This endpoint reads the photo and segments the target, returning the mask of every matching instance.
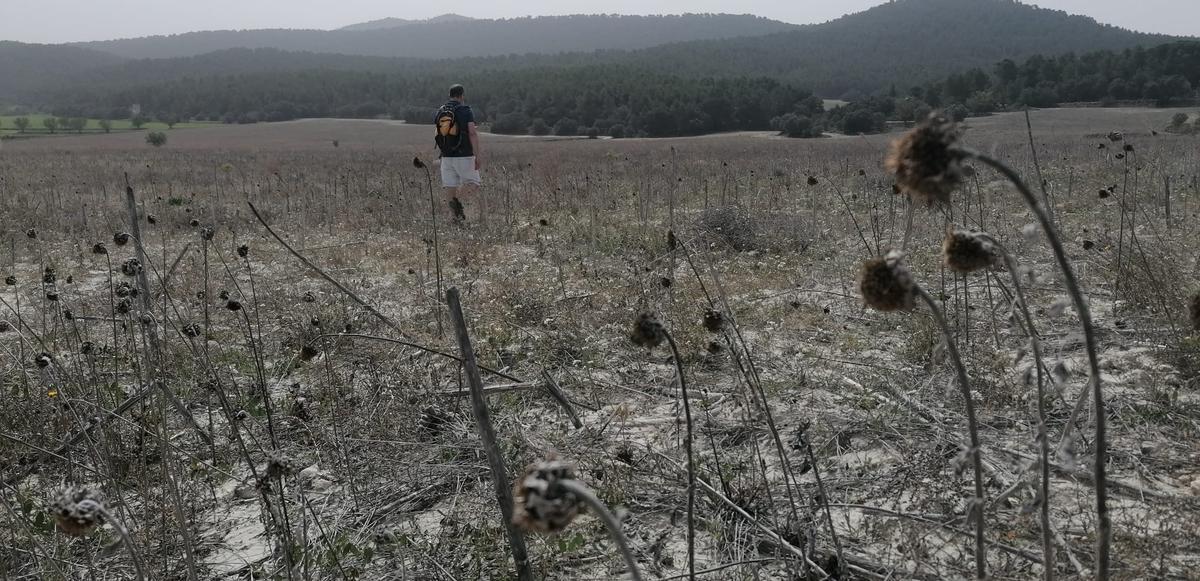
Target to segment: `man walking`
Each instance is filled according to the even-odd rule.
[[[464,86],[456,84],[449,89],[449,101],[438,110],[434,120],[437,130],[435,141],[441,154],[441,179],[448,203],[454,215],[455,222],[462,223],[465,219],[463,200],[469,200],[470,196],[481,183],[480,171],[481,167],[479,137],[471,108],[464,103]]]

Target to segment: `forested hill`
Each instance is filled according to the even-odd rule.
[[[791,29],[792,25],[755,16],[722,14],[688,14],[671,16],[582,15],[533,17],[493,20],[454,18],[439,18],[396,26],[361,26],[331,31],[278,29],[205,31],[173,35],[81,43],[75,45],[128,58],[167,58],[192,56],[232,48],[274,48],[283,50],[375,56],[437,59],[499,55],[515,53],[540,53],[547,54],[608,49],[639,49],[667,43],[707,39],[719,39],[766,34]]]
[[[903,88],[970,68],[988,66],[1002,59],[1023,59],[1037,54],[1051,56],[1067,53],[1122,49],[1139,45],[1148,47],[1177,39],[1169,36],[1139,33],[1098,23],[1094,19],[1041,8],[1011,0],[897,0],[826,23],[761,37],[684,43],[642,50],[628,56],[631,61],[675,74],[706,75],[761,75],[799,82],[826,97],[837,97],[850,90],[868,93],[895,84]]]
[[[69,81],[81,72],[106,70],[124,60],[107,53],[77,47],[58,45],[30,44],[8,41],[0,41],[0,100],[16,97],[29,87]]]

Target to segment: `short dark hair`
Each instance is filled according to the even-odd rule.
[[[449,96],[452,98],[458,98],[464,96],[464,88],[461,84],[456,84],[451,86],[449,90]]]

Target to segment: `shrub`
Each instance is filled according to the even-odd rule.
[[[149,132],[145,139],[147,143],[155,147],[160,147],[166,144],[167,140],[166,134],[162,132]]]

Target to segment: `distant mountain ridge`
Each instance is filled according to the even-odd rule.
[[[82,96],[127,89],[136,84],[149,91],[155,83],[295,71],[356,71],[417,83],[436,71],[508,73],[534,68],[547,72],[597,65],[685,78],[768,77],[810,89],[823,97],[835,98],[910,88],[976,67],[988,70],[1001,60],[1155,46],[1180,38],[1128,31],[1083,17],[1006,0],[897,0],[822,24],[794,26],[752,17],[711,16],[645,17],[558,17],[429,23],[349,33],[359,39],[427,38],[414,33],[420,30],[457,30],[466,25],[523,33],[505,41],[494,34],[493,50],[504,42],[515,51],[485,56],[457,56],[443,53],[439,59],[355,56],[328,51],[291,51],[271,48],[225,49],[187,57],[120,61],[119,57],[74,46],[0,44],[0,79],[17,81],[0,83],[0,99],[21,95],[26,103],[81,103]],[[629,34],[647,35],[646,29],[667,26],[678,35],[731,33],[728,23],[740,23],[742,32],[783,25],[783,31],[755,36],[672,42],[667,34],[638,39],[639,44],[667,43],[640,49],[624,45]],[[601,44],[595,35],[620,28],[625,36],[606,36],[604,46],[618,45],[631,50],[603,49],[548,54],[514,50],[536,44],[544,48]],[[71,51],[80,58],[64,65],[57,64]],[[565,38],[586,29],[592,38]],[[297,31],[277,31],[282,39]]]
[[[794,25],[750,15],[712,14],[686,14],[659,16],[584,15],[531,17],[493,20],[480,20],[451,16],[404,24],[399,18],[391,22],[398,26],[375,22],[337,30],[302,30],[280,29],[204,31],[171,35],[79,43],[71,45],[96,50],[131,59],[188,57],[231,48],[273,48],[282,50],[371,56],[438,59],[532,53],[546,54],[614,49],[639,49],[666,43],[760,35],[794,29]]]
[[[407,19],[392,17],[383,18],[341,27],[335,30],[348,31],[356,31],[386,29],[391,29],[415,24],[426,23],[432,23],[474,20],[468,17],[451,13],[449,13],[427,19]]]

